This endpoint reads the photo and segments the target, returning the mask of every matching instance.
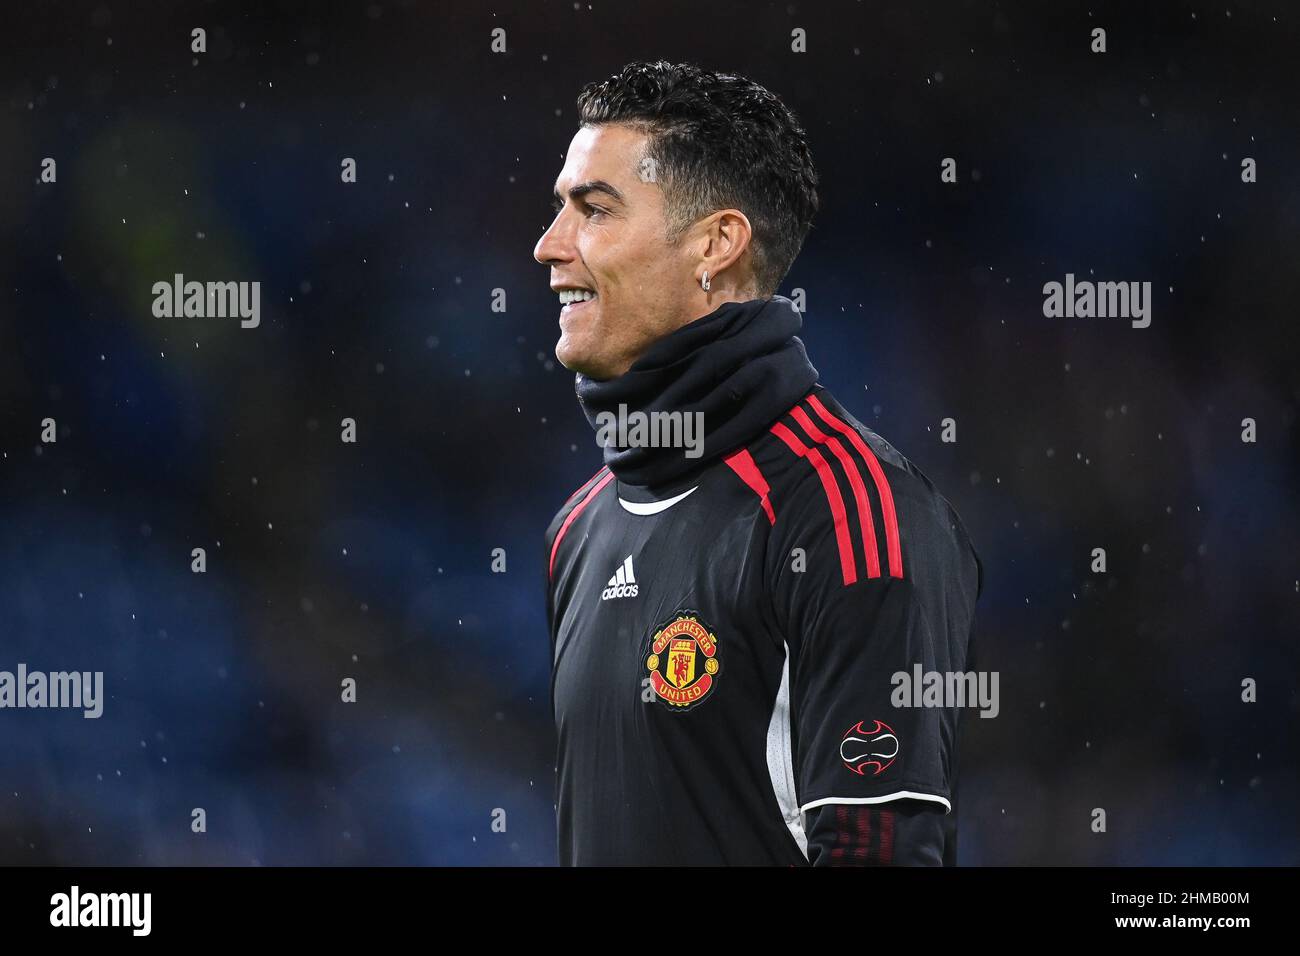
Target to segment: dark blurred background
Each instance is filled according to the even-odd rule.
[[[977,621],[979,667],[1000,672],[1001,715],[962,717],[960,863],[1293,864],[1300,862],[1297,707],[1300,565],[1297,561],[1300,204],[1297,11],[1289,4],[727,3],[111,2],[15,6],[0,31],[0,669],[105,671],[105,712],[0,710],[0,862],[15,864],[554,864],[553,761],[541,535],[555,510],[599,465],[599,451],[553,352],[558,307],[531,249],[550,219],[550,189],[573,131],[578,89],[636,59],[688,60],[763,82],[803,118],[822,177],[822,213],[782,292],[806,290],[805,342],[826,386],[928,474],[961,512],[987,570]],[[152,283],[186,279],[261,281],[262,326],[242,330],[237,319],[154,318]],[[1153,321],[1044,318],[1042,285],[1065,277],[1152,282]],[[340,443],[341,418],[357,419],[358,443]],[[959,182],[940,183],[942,158],[956,158]],[[1092,548],[1107,549],[1108,573],[1090,573]],[[190,572],[193,547],[208,550],[207,574]],[[44,157],[57,159],[57,183],[38,182]],[[342,158],[357,159],[358,182],[340,183]],[[1093,27],[1107,29],[1107,53],[1089,52]],[[358,702],[340,702],[343,678],[358,680]],[[1241,182],[1242,158],[1258,161],[1258,183]],[[207,810],[207,833],[190,832],[192,808]],[[208,52],[191,53],[192,28],[207,30]],[[1245,677],[1258,680],[1258,703],[1240,701]],[[57,444],[40,442],[45,417],[57,419]],[[1108,812],[1107,833],[1090,831],[1093,807]],[[791,52],[792,29],[807,30],[807,53]],[[1241,442],[1244,417],[1257,420],[1258,442]],[[492,549],[506,549],[507,572],[491,572]],[[507,53],[490,51],[494,28],[506,30]],[[946,417],[957,420],[957,442],[939,440]]]

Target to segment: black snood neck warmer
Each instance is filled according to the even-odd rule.
[[[790,299],[775,296],[743,302],[730,302],[654,343],[626,373],[614,379],[597,381],[578,374],[575,389],[583,410],[593,428],[616,438],[605,445],[604,460],[620,482],[651,488],[664,486],[701,469],[720,456],[743,446],[810,392],[818,377],[797,334],[803,321]],[[650,446],[647,436],[656,434],[655,413],[701,414],[692,420],[702,425],[702,454],[697,437],[694,448]],[[618,443],[636,434],[633,429],[613,429],[611,422],[640,420],[651,422],[642,432],[643,440]]]

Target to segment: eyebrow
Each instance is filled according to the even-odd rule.
[[[591,180],[575,185],[568,190],[568,196],[575,201],[581,199],[590,193],[597,192],[604,193],[615,201],[621,203],[626,203],[623,195],[616,187],[604,180]],[[556,202],[563,203],[563,198],[557,189],[553,189],[553,197]]]

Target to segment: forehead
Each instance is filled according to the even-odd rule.
[[[562,193],[570,187],[589,180],[604,180],[616,186],[627,195],[636,191],[637,187],[645,188],[650,185],[642,181],[639,171],[647,139],[646,134],[625,125],[612,124],[597,126],[583,126],[574,136],[567,151],[563,168],[556,182],[557,189]]]

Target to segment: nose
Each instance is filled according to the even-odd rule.
[[[574,257],[572,247],[572,233],[568,226],[569,217],[567,210],[561,210],[547,229],[539,239],[534,250],[534,257],[537,262],[544,265],[572,261]]]

